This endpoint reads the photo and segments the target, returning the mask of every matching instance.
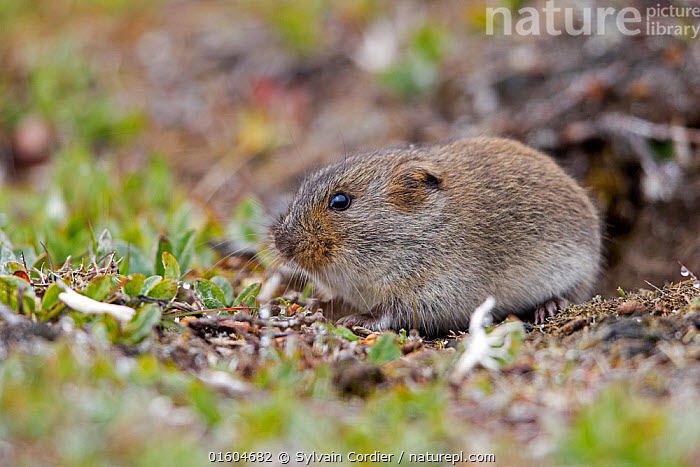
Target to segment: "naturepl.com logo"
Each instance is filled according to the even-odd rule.
[[[595,7],[578,5],[574,6],[562,6],[563,2],[548,0],[543,8],[523,7],[514,12],[506,7],[486,8],[486,33],[491,36],[497,32],[503,35],[560,35],[564,33],[574,36],[581,35],[604,35],[614,29],[623,35],[634,36],[643,34],[649,36],[670,35],[696,39],[700,33],[700,6],[680,6],[668,4],[658,4],[641,9],[633,7],[616,8],[603,6]],[[580,2],[585,5],[591,4]]]

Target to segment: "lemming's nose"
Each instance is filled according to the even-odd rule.
[[[294,245],[289,231],[282,222],[275,230],[273,235],[274,239],[274,243],[276,248],[282,255],[284,257],[291,260],[293,255]]]

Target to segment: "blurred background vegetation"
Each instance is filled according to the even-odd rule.
[[[599,290],[604,293],[679,280],[677,260],[700,271],[700,163],[700,48],[698,40],[682,36],[623,36],[610,27],[606,36],[485,36],[485,7],[542,7],[545,2],[511,0],[439,1],[325,0],[293,1],[85,0],[0,0],[0,224],[3,260],[23,254],[28,264],[44,260],[42,242],[55,262],[88,255],[105,228],[111,233],[115,247],[149,259],[161,234],[174,238],[190,231],[195,237],[192,267],[209,268],[217,259],[208,242],[227,237],[243,243],[260,238],[267,214],[281,210],[302,174],[348,152],[407,142],[422,143],[463,136],[489,134],[513,137],[550,153],[591,191],[606,218],[608,267]],[[59,347],[54,355],[14,356],[3,365],[0,380],[0,407],[16,410],[0,424],[0,440],[9,433],[28,444],[61,426],[88,426],[96,420],[105,431],[82,430],[54,441],[64,463],[91,463],[113,448],[99,444],[95,436],[114,441],[117,462],[130,445],[130,460],[146,464],[170,445],[173,464],[204,461],[194,440],[215,425],[226,429],[211,437],[212,446],[224,447],[231,432],[245,446],[264,446],[268,439],[317,439],[320,449],[342,451],[338,438],[371,451],[401,445],[454,448],[466,434],[453,430],[441,392],[376,394],[360,412],[349,410],[340,419],[308,424],[307,407],[294,403],[295,391],[322,399],[329,376],[321,370],[311,379],[290,363],[257,382],[285,388],[274,398],[248,408],[220,402],[197,381],[145,356],[129,369],[98,355],[85,360],[75,357],[75,349]],[[616,455],[653,464],[681,461],[692,443],[677,439],[677,457],[653,446],[666,445],[679,424],[673,415],[624,398],[615,388],[579,419],[561,440],[560,461],[570,463],[614,461]],[[121,416],[137,421],[143,412],[182,417],[186,431],[170,420],[167,431],[149,434],[159,450],[118,435]],[[76,383],[101,389],[79,404],[69,399],[48,409],[46,389],[64,394]],[[641,427],[635,440],[609,439],[599,426],[614,431],[628,423]],[[156,397],[164,392],[190,409],[183,410],[138,402]],[[261,424],[248,435],[237,427],[241,419]],[[610,5],[644,7],[658,2],[614,2]],[[618,402],[630,408],[605,419]],[[144,258],[132,273],[154,268]],[[426,426],[409,424],[416,419],[431,420]],[[78,442],[91,435],[97,444]],[[93,379],[95,371],[108,377]]]

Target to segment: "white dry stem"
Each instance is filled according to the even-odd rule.
[[[69,307],[77,311],[88,314],[108,314],[121,321],[130,321],[133,317],[135,313],[135,309],[125,306],[106,303],[94,300],[86,296],[79,294],[60,281],[56,283],[65,291],[59,294],[59,299]]]
[[[514,326],[508,324],[515,324],[518,328],[518,332],[522,332],[522,323],[505,323],[487,335],[485,328],[485,320],[495,305],[495,299],[489,296],[474,312],[471,318],[469,328],[469,335],[465,340],[465,351],[458,361],[452,375],[453,381],[458,381],[468,372],[478,365],[491,370],[498,370],[501,365],[501,361],[507,358],[512,342],[512,334],[516,331]]]

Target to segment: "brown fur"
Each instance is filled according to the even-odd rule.
[[[398,209],[411,211],[424,202],[430,189],[435,189],[439,187],[440,181],[436,176],[426,169],[421,167],[411,167],[400,171],[398,175],[392,180],[387,188],[387,200]]]
[[[497,299],[496,317],[528,313],[541,304],[558,299],[578,301],[590,296],[598,271],[601,245],[599,216],[585,193],[551,158],[514,141],[495,138],[471,138],[432,146],[384,150],[355,156],[329,166],[310,176],[302,185],[287,215],[271,231],[278,251],[286,261],[303,269],[321,284],[360,312],[341,321],[346,324],[361,324],[372,329],[417,327],[422,333],[435,334],[466,329],[472,310],[491,294]],[[328,197],[341,190],[352,196],[351,208],[338,212],[328,209]]]

